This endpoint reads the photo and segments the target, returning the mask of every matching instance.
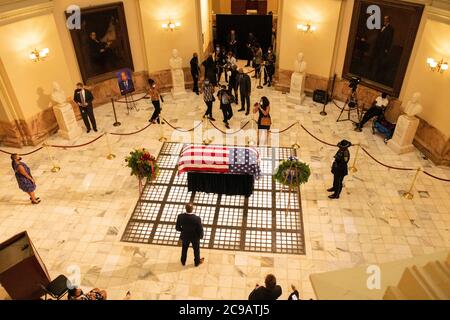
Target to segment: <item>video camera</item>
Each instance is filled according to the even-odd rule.
[[[349,84],[349,88],[353,89],[352,90],[352,92],[354,92],[358,89],[357,88],[361,81],[361,78],[359,77],[352,77],[349,82],[350,82]]]

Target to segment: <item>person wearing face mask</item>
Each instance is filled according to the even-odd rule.
[[[29,167],[25,163],[21,161],[23,159],[17,154],[12,154],[11,157],[12,163],[12,167],[14,171],[17,182],[20,189],[25,192],[30,196],[30,200],[32,204],[40,204],[40,198],[36,197],[35,193],[36,187],[36,183],[34,179],[31,174]]]
[[[241,67],[239,70],[238,82],[239,90],[241,98],[241,108],[238,110],[239,112],[246,111],[246,115],[248,115],[250,111],[250,106],[251,84],[251,80],[248,74],[244,73],[243,69]],[[247,103],[247,107],[246,109],[246,105]]]
[[[214,93],[214,87],[210,82],[208,78],[205,78],[204,83],[203,81],[203,86],[202,90],[203,96],[204,101],[207,106],[207,109],[203,117],[203,118],[208,117],[209,120],[214,121],[216,120],[213,117],[212,112],[213,104],[215,100]]]
[[[153,79],[149,79],[148,81],[150,88],[148,91],[151,100],[154,107],[154,112],[152,116],[149,121],[149,122],[156,123],[160,124],[160,114],[161,110],[160,99],[163,103],[164,102],[162,98],[156,85],[156,83]]]
[[[257,120],[258,126],[258,144],[259,146],[262,139],[264,144],[266,144],[268,139],[268,134],[272,123],[270,113],[270,102],[267,97],[263,96],[259,103],[255,103],[253,113],[259,113],[258,122]]]
[[[228,91],[226,86],[222,85],[220,90],[217,95],[220,101],[220,109],[222,110],[224,119],[223,121],[227,129],[230,129],[229,122],[228,122],[233,116],[233,112],[231,106],[231,95]]]

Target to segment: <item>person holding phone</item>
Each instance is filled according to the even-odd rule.
[[[160,94],[155,81],[153,79],[149,79],[148,81],[150,88],[148,92],[151,100],[154,107],[154,112],[149,121],[150,122],[154,124],[156,123],[160,124],[161,123],[160,118],[161,108],[160,101],[164,102],[161,95]]]
[[[257,120],[258,126],[258,146],[262,139],[264,145],[266,144],[268,139],[268,134],[272,123],[270,113],[270,102],[267,97],[263,96],[259,103],[255,103],[253,113],[259,113],[258,122]]]

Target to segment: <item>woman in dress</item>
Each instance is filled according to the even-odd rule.
[[[153,79],[149,79],[148,82],[150,86],[150,88],[148,92],[151,100],[154,107],[154,112],[152,116],[149,121],[155,124],[156,122],[160,125],[160,113],[162,109],[161,110],[160,100],[163,102],[155,81]]]
[[[202,90],[203,96],[204,101],[207,107],[207,109],[203,117],[203,118],[208,117],[209,120],[214,121],[216,120],[213,117],[212,111],[214,100],[215,102],[214,91],[214,87],[211,83],[208,78],[205,78],[204,81]]]
[[[23,162],[21,162],[22,158],[17,154],[12,154],[11,157],[12,163],[12,167],[15,173],[15,176],[17,180],[19,188],[23,191],[29,194],[31,203],[36,204],[40,203],[40,198],[36,197],[35,193],[36,185],[35,181],[31,174],[29,167]]]
[[[260,101],[259,103],[255,103],[254,108],[254,113],[260,112],[259,113],[258,122],[258,145],[260,144],[260,140],[263,140],[263,144],[266,144],[268,140],[268,135],[271,125],[270,107],[270,103],[267,97],[263,96]]]

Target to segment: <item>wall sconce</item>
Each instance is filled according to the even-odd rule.
[[[29,55],[29,59],[34,62],[41,61],[45,60],[49,53],[49,49],[48,48],[44,48],[40,50],[34,49]]]
[[[169,21],[168,23],[163,23],[162,26],[163,29],[166,30],[174,31],[174,30],[179,28],[181,25],[181,23],[179,22],[173,22]]]
[[[317,29],[317,27],[313,25],[307,24],[298,24],[297,27],[297,29],[306,33],[309,32],[315,32]]]
[[[444,62],[444,59],[439,60],[441,61],[436,61],[432,58],[428,58],[427,61],[427,63],[432,71],[434,72],[435,71],[442,73],[447,70],[448,70],[449,67],[448,62]]]

